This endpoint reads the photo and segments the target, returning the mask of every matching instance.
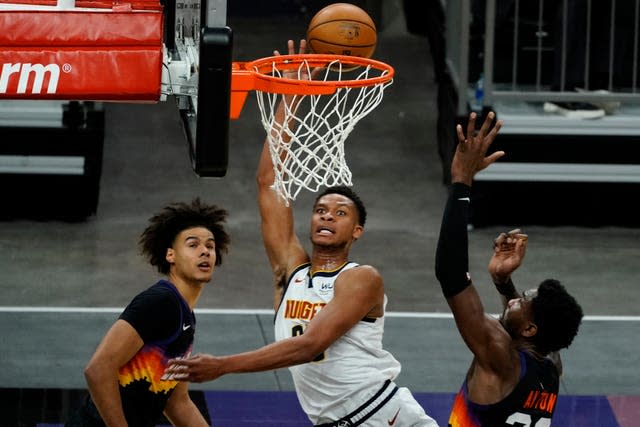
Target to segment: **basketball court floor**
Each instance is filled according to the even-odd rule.
[[[140,258],[135,245],[148,217],[167,203],[199,197],[228,208],[232,248],[199,302],[195,351],[224,354],[256,348],[273,340],[271,278],[260,237],[255,188],[255,170],[264,135],[251,94],[239,120],[231,122],[229,171],[224,178],[199,178],[192,172],[177,110],[170,102],[148,105],[106,104],[106,130],[99,212],[81,222],[16,219],[0,222],[0,426],[60,426],[86,392],[82,369],[102,336],[131,298],[156,280],[158,275]],[[385,344],[404,365],[397,382],[410,388],[439,425],[445,425],[452,398],[464,376],[471,356],[458,335],[432,270],[442,208],[446,197],[436,143],[436,93],[427,40],[406,32],[402,12],[395,2],[385,2],[385,16],[375,57],[393,65],[397,74],[381,105],[355,128],[347,142],[347,160],[353,172],[355,189],[360,193],[370,213],[366,233],[353,249],[353,260],[377,266],[384,278],[389,301]],[[548,276],[562,280],[583,305],[586,316],[577,339],[563,355],[565,370],[554,426],[631,427],[640,419],[640,376],[639,363],[640,295],[637,285],[640,274],[640,229],[606,224],[594,226],[520,224],[517,217],[508,222],[470,230],[470,268],[488,312],[497,313],[500,305],[485,270],[496,234],[519,225],[529,236],[527,259],[514,278],[519,287],[532,287]],[[215,426],[309,426],[299,407],[286,369],[273,372],[235,375],[192,387],[194,400]],[[245,61],[269,55],[274,48],[284,49],[287,38],[303,38],[306,21],[298,15],[229,17],[234,32],[234,58]],[[306,233],[313,194],[301,194],[294,203],[300,235]],[[609,209],[633,209],[636,193]]]

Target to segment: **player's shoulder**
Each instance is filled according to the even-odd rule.
[[[364,274],[380,276],[380,273],[377,268],[371,265],[367,264],[361,264],[353,263],[354,265],[350,268],[355,272],[357,272],[361,274]]]
[[[177,290],[171,283],[166,280],[160,280],[155,283],[140,293],[140,295],[152,296],[161,297],[172,296],[176,294]]]
[[[369,285],[377,285],[383,287],[383,282],[381,274],[374,266],[366,264],[356,264],[344,269],[340,275],[342,279],[351,282],[356,281],[368,284]]]
[[[136,307],[147,305],[155,305],[170,306],[175,304],[180,299],[178,296],[178,291],[167,281],[161,280],[142,291],[133,298],[129,306]]]

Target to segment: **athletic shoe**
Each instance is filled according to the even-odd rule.
[[[544,112],[549,113],[562,115],[570,118],[591,119],[597,119],[605,116],[605,111],[591,103],[577,102],[544,102]]]
[[[611,115],[620,107],[621,103],[618,101],[591,101],[592,104],[599,108],[603,109],[607,115]],[[580,88],[576,88],[576,91],[583,93],[604,94],[610,94],[610,92],[606,90],[598,90],[590,91]]]

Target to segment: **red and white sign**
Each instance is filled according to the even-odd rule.
[[[0,99],[49,99],[148,102],[158,101],[160,96],[163,52],[163,15],[159,2],[138,2],[145,10],[100,9],[36,10],[0,10]],[[105,7],[107,2],[84,2],[83,8],[90,4]],[[24,4],[50,4],[46,2],[35,2],[23,1]]]

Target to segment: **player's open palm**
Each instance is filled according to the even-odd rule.
[[[451,172],[453,182],[460,182],[471,185],[473,179],[476,174],[496,161],[505,154],[503,151],[496,151],[490,154],[487,154],[489,147],[493,142],[497,135],[502,125],[502,121],[498,119],[492,127],[495,117],[495,113],[489,112],[480,129],[476,133],[475,125],[477,114],[473,112],[469,115],[466,136],[461,125],[457,125],[456,130],[458,140],[458,144],[452,161]]]

